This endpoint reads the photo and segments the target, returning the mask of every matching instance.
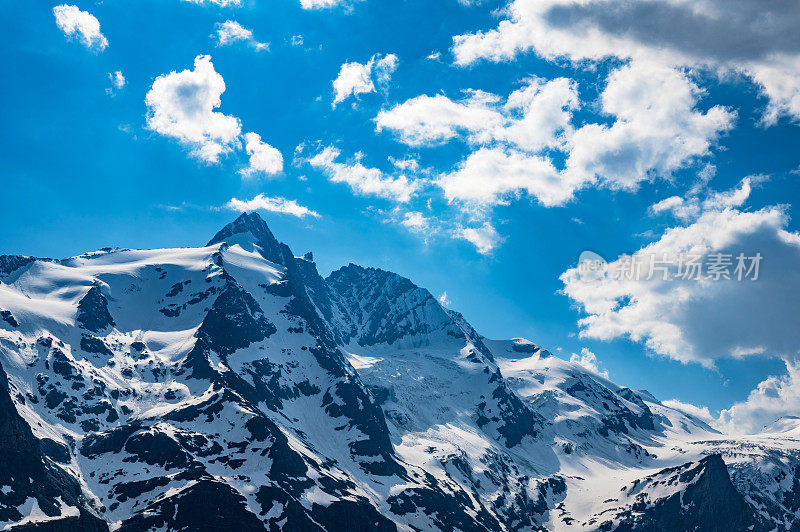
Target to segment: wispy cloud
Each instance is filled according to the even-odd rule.
[[[246,28],[234,20],[229,20],[217,24],[216,37],[218,46],[226,46],[238,42],[244,42],[248,44],[258,51],[269,50],[269,43],[264,42],[260,42],[254,39],[252,30]]]
[[[241,200],[233,197],[224,207],[235,211],[242,212],[260,210],[303,218],[309,216],[315,218],[321,218],[320,214],[306,207],[299,204],[295,201],[286,199],[282,197],[269,197],[263,194],[259,194],[248,200]]]
[[[400,202],[408,202],[419,187],[418,183],[410,179],[402,173],[396,175],[388,174],[377,168],[364,166],[359,159],[343,162],[339,161],[340,151],[333,147],[326,147],[307,161],[314,168],[324,173],[331,182],[346,183],[352,190],[361,195],[373,195]]]

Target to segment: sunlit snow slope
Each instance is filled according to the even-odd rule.
[[[722,435],[699,420],[664,405],[648,393],[615,384],[524,339],[497,341],[484,338],[457,313],[443,307],[428,291],[391,272],[351,264],[322,279],[310,254],[295,256],[256,214],[245,214],[221,230],[205,247],[155,250],[106,249],[63,260],[0,255],[0,529],[31,530],[463,530],[797,530],[800,517],[800,422],[783,419],[759,434],[738,439]]]

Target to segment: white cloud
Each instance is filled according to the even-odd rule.
[[[183,0],[196,4],[213,4],[220,7],[237,7],[241,6],[241,0]]]
[[[221,106],[221,96],[225,89],[223,77],[215,71],[209,55],[198,55],[194,61],[194,70],[174,72],[157,77],[146,97],[145,101],[148,108],[147,123],[149,128],[159,133],[176,139],[192,147],[194,155],[209,163],[217,163],[220,155],[230,151],[238,141],[241,130],[239,118],[214,111]]]
[[[326,147],[308,161],[311,166],[325,174],[331,182],[347,183],[356,192],[363,195],[373,195],[400,202],[408,202],[418,188],[418,183],[409,179],[404,175],[388,175],[379,169],[364,166],[359,160],[344,163],[337,161],[341,151],[333,147]]]
[[[246,176],[251,176],[259,173],[267,175],[276,174],[281,172],[283,168],[283,157],[279,150],[266,143],[262,142],[260,135],[252,132],[244,133],[245,146],[245,150],[249,157],[249,166],[240,172]]]
[[[729,2],[725,0],[699,0],[695,2],[680,0],[656,0],[632,2],[618,2],[611,0],[511,0],[505,11],[506,17],[495,29],[454,37],[453,53],[458,64],[469,64],[481,59],[504,61],[530,50],[549,60],[564,58],[574,61],[600,61],[607,58],[628,59],[671,67],[705,67],[721,72],[742,72],[760,85],[770,102],[765,118],[769,122],[783,113],[800,118],[800,46],[794,36],[800,20],[800,9],[795,2]]]
[[[411,158],[399,159],[389,156],[388,159],[397,169],[405,171],[420,172],[420,166],[418,160]]]
[[[652,215],[657,215],[668,212],[678,219],[684,221],[696,219],[702,211],[739,207],[745,203],[751,192],[752,177],[744,178],[739,187],[729,191],[712,193],[705,199],[701,201],[697,194],[701,191],[694,187],[690,190],[685,197],[677,196],[668,197],[650,206],[649,210]]]
[[[334,96],[333,107],[350,97],[356,97],[361,94],[371,93],[376,91],[375,83],[385,88],[389,83],[391,76],[398,66],[398,59],[396,55],[390,54],[383,56],[376,54],[365,64],[354,62],[346,63],[341,66],[338,76],[333,82]]]
[[[105,89],[106,94],[112,97],[115,93],[115,91],[121,90],[126,85],[127,81],[122,72],[120,71],[115,71],[108,74],[109,81],[111,82],[112,86]]]
[[[431,220],[424,216],[421,212],[415,211],[411,211],[403,214],[400,224],[412,232],[422,234],[428,234],[432,232],[432,225]]]
[[[465,240],[473,244],[478,252],[486,255],[490,254],[502,243],[503,239],[490,222],[485,222],[482,226],[462,227],[455,231],[454,236],[456,238]]]
[[[58,27],[69,37],[77,36],[81,43],[88,48],[103,51],[108,45],[108,41],[101,31],[98,19],[88,12],[82,11],[76,6],[72,5],[63,4],[54,7],[53,11]]]
[[[438,300],[441,305],[446,307],[450,305],[451,301],[449,299],[446,291],[445,291],[439,296]]]
[[[316,218],[320,218],[320,214],[304,206],[300,205],[294,200],[290,200],[280,197],[268,197],[263,194],[259,194],[249,200],[240,200],[236,198],[231,199],[224,207],[241,212],[260,210],[282,214],[286,214],[302,218],[308,216]]]
[[[337,77],[333,82],[334,94],[333,106],[351,96],[373,92],[376,91],[371,77],[372,63],[362,64],[353,62],[343,64]]]
[[[396,70],[399,64],[399,58],[394,54],[389,54],[380,58],[375,62],[374,71],[378,84],[384,86],[389,83],[392,75]]]
[[[548,81],[537,78],[529,78],[523,87],[509,95],[503,106],[499,96],[481,91],[469,91],[466,99],[456,102],[443,95],[429,96],[419,96],[378,114],[375,120],[378,131],[386,129],[396,132],[402,142],[412,146],[438,144],[462,135],[472,144],[485,144],[493,142],[504,142],[523,150],[533,151],[558,144],[560,134],[568,128],[572,110],[578,106],[577,90],[573,83],[564,77]]]
[[[701,156],[707,155],[712,144],[721,133],[732,128],[736,114],[717,105],[704,112],[696,109],[700,89],[682,72],[645,63],[634,63],[612,72],[600,99],[602,111],[616,119],[612,125],[588,124],[575,131],[568,142],[569,156],[565,173],[573,175],[572,180],[590,182],[597,178],[611,188],[634,189],[641,182],[655,176],[666,177]]]
[[[334,8],[340,6],[349,7],[351,4],[351,0],[300,0],[301,7],[306,10],[321,9]]]
[[[766,426],[772,424],[782,417],[791,416],[797,416],[800,405],[800,364],[796,361],[786,361],[786,374],[779,376],[771,376],[760,383],[749,395],[745,401],[739,402],[724,410],[720,414],[718,424],[729,432],[738,433],[754,433],[759,432]]]
[[[800,258],[800,234],[787,232],[788,217],[780,207],[770,207],[749,213],[734,207],[741,202],[746,182],[739,189],[725,195],[712,195],[709,200],[701,203],[701,211],[693,222],[667,229],[660,238],[631,255],[646,266],[640,276],[619,275],[631,261],[623,257],[610,263],[606,275],[596,280],[584,280],[576,267],[561,275],[565,293],[584,310],[587,316],[579,321],[582,336],[605,340],[626,337],[645,344],[656,353],[684,362],[697,362],[710,367],[716,358],[764,355],[792,359],[800,353],[800,329],[785,326],[792,316],[800,315],[800,302],[793,294],[800,292],[800,273],[796,266]],[[686,259],[698,255],[706,265],[701,274],[702,280],[676,279],[676,268],[681,255]],[[708,278],[708,256],[717,253],[731,254],[730,280]],[[758,279],[746,278],[739,281],[734,274],[740,252],[749,258],[761,253]],[[663,273],[658,271],[648,280],[651,260],[668,261],[669,280],[663,280]]]
[[[109,78],[115,88],[119,90],[123,88],[126,83],[126,79],[121,71],[116,71],[109,74]]]
[[[269,44],[257,41],[253,38],[253,34],[252,30],[245,28],[235,21],[228,20],[222,23],[218,23],[216,34],[219,46],[225,46],[237,42],[247,42],[254,48],[259,51],[269,49]]]
[[[572,187],[568,186],[548,159],[534,155],[527,155],[518,151],[499,148],[481,148],[473,153],[451,173],[442,175],[436,182],[448,200],[476,206],[489,206],[508,203],[509,198],[518,196],[523,191],[537,198],[544,205],[559,205],[571,197]]]
[[[598,360],[595,354],[587,348],[582,348],[581,353],[579,354],[573,353],[571,356],[569,361],[578,365],[591,372],[608,379],[609,377],[608,371],[600,369]]]
[[[448,141],[456,137],[462,132],[473,135],[483,132],[489,132],[496,127],[500,127],[504,120],[503,116],[489,105],[496,102],[496,97],[487,97],[486,93],[473,93],[471,98],[462,102],[455,102],[443,95],[429,96],[419,96],[387,110],[382,110],[375,119],[378,132],[385,129],[397,131],[401,141],[411,146],[430,145]]]
[[[707,407],[694,405],[675,399],[661,401],[664,405],[698,418],[724,433],[736,435],[764,433],[777,433],[800,426],[797,417],[800,406],[800,363],[796,360],[785,360],[785,374],[769,376],[761,382],[750,392],[745,400],[736,402],[728,408],[721,410],[718,416],[713,415]]]
[[[572,115],[579,107],[577,90],[573,82],[564,78],[545,81],[534,77],[502,101],[499,96],[474,90],[466,100],[455,102],[442,95],[417,97],[377,114],[376,129],[395,131],[402,142],[412,146],[436,144],[460,138],[477,148],[453,171],[443,175],[438,182],[448,199],[486,205],[502,203],[525,192],[547,206],[561,205],[571,199],[577,190],[593,184],[609,188],[633,190],[643,181],[659,177],[668,178],[675,171],[706,155],[720,134],[732,127],[735,114],[721,107],[713,107],[704,112],[695,109],[701,90],[683,73],[672,69],[636,63],[618,68],[610,74],[599,101],[599,112],[614,118],[612,124],[590,123],[575,128]],[[565,161],[556,167],[555,159]]]
[[[683,197],[677,196],[673,196],[664,199],[650,206],[649,210],[650,210],[652,214],[660,214],[664,212],[676,212],[685,206],[685,201]]]

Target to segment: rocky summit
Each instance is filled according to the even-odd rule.
[[[243,214],[202,247],[149,250],[107,249],[62,260],[0,255],[0,528],[16,530],[89,531],[294,531],[741,530],[799,530],[800,514],[800,424],[791,418],[758,434],[739,438],[718,433],[700,420],[669,407],[645,391],[620,386],[525,339],[490,340],[412,281],[387,271],[350,264],[322,278],[310,253],[297,257],[256,214]]]

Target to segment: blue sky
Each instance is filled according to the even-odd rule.
[[[771,6],[775,13],[752,13],[747,5],[727,8],[716,0],[703,0],[694,14],[680,13],[680,1],[652,0],[627,13],[602,0],[579,6],[569,0],[460,2],[316,0],[236,1],[139,0],[135,1],[17,4],[6,7],[8,21],[0,52],[3,69],[0,169],[4,185],[0,253],[63,257],[106,246],[142,248],[201,245],[242,209],[261,194],[272,211],[260,210],[276,234],[299,254],[312,249],[323,275],[351,261],[401,273],[446,299],[488,337],[525,336],[567,358],[587,348],[616,382],[717,411],[737,405],[716,422],[753,426],[796,405],[788,402],[795,392],[797,307],[785,297],[796,295],[800,285],[788,266],[799,257],[793,206],[798,195],[800,84],[796,45],[789,37],[798,19],[794,7]],[[587,292],[561,275],[576,266],[581,251],[592,250],[610,261],[655,243],[671,252],[698,245],[707,250],[764,251],[763,283],[690,287],[686,301],[669,298],[676,286],[607,284]],[[681,34],[688,18],[708,30],[703,40]],[[743,309],[727,321],[713,317],[721,307]],[[765,29],[758,16],[775,15]]]

